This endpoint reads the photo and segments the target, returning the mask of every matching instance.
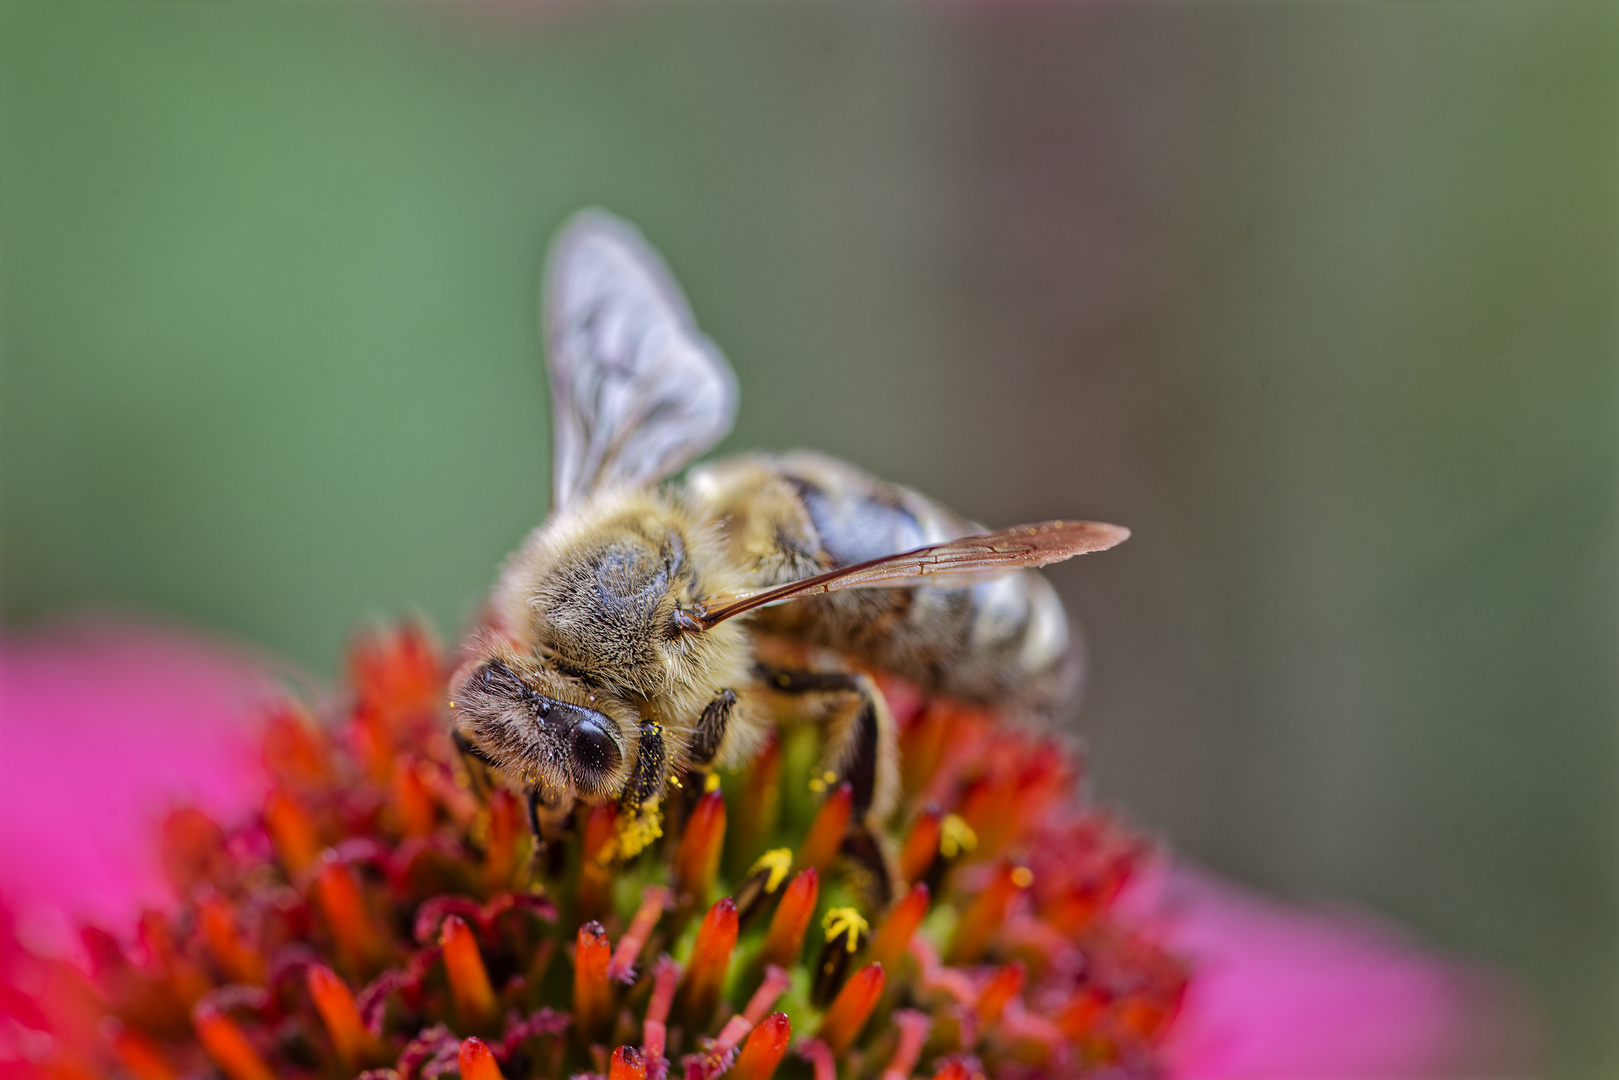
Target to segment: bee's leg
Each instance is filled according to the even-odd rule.
[[[693,728],[685,754],[681,760],[670,762],[669,790],[662,810],[668,828],[673,832],[683,831],[688,817],[698,802],[717,780],[712,774],[712,767],[722,747],[738,699],[736,693],[729,689],[721,689],[704,708]]]
[[[636,762],[622,796],[622,805],[631,808],[638,808],[650,801],[655,803],[661,796],[667,765],[667,754],[662,732],[662,725],[655,721],[645,721],[640,727]]]
[[[885,700],[870,678],[860,673],[798,670],[761,665],[756,670],[762,682],[774,693],[801,698],[821,697],[828,703],[821,720],[827,732],[823,782],[834,784],[846,781],[852,785],[855,815],[882,820],[893,808],[898,787],[895,736]]]
[[[869,677],[859,673],[798,670],[761,665],[756,670],[761,681],[775,693],[799,698],[822,697],[829,703],[821,719],[827,738],[820,781],[829,785],[847,781],[852,788],[854,824],[844,842],[844,852],[871,871],[882,903],[891,899],[893,877],[888,856],[879,840],[881,823],[893,809],[899,788],[896,741],[893,723],[883,696]]]
[[[561,869],[557,864],[563,846],[548,844],[542,826],[542,797],[538,787],[530,786],[526,792],[526,803],[528,818],[534,840],[531,858],[531,869],[535,876],[552,876]]]
[[[705,708],[694,731],[688,755],[690,765],[704,770],[711,765],[722,745],[727,731],[729,720],[738,700],[735,692],[729,689],[721,689]]]
[[[561,806],[556,800],[546,800],[538,787],[530,786],[524,792],[528,819],[535,841],[532,862],[536,869],[553,875],[559,871],[571,818],[572,800]],[[487,803],[492,793],[499,785],[494,763],[483,751],[458,731],[452,731],[452,739],[469,777],[472,790],[482,802]]]
[[[526,804],[529,822],[533,834],[538,845],[543,845],[543,840],[541,822],[541,796],[538,788],[532,786],[527,789],[526,796]]]
[[[481,802],[486,802],[497,785],[494,772],[494,763],[483,751],[468,739],[459,731],[452,731],[452,739],[467,775],[471,789]]]
[[[562,872],[568,838],[572,830],[574,799],[570,796],[559,799],[555,797],[549,798],[538,785],[526,789],[526,803],[529,821],[535,840],[532,862],[535,870],[547,877],[553,877]]]
[[[662,725],[656,721],[644,721],[640,727],[637,754],[631,775],[620,798],[620,822],[618,830],[619,857],[626,859],[634,857],[661,833],[660,804],[666,780],[668,763]]]

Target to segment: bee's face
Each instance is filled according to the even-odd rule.
[[[635,729],[634,715],[617,701],[605,701],[559,673],[542,667],[525,670],[517,661],[499,656],[484,656],[465,665],[453,684],[457,732],[500,771],[554,796],[576,795],[593,802],[614,796],[624,786],[632,751],[625,733]]]

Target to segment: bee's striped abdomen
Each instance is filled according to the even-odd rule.
[[[1001,704],[1045,717],[1066,715],[1078,691],[1081,656],[1057,593],[1037,571],[1022,570],[966,579],[953,586],[929,584],[836,592],[756,611],[753,616],[756,628],[844,651],[872,665],[916,681],[931,692],[974,702]],[[739,560],[755,575],[758,586],[773,585],[985,530],[911,490],[883,482],[844,463],[817,454],[799,453],[776,457],[754,456],[717,462],[693,471],[690,495],[717,515]]]

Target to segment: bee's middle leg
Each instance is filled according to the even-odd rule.
[[[724,742],[730,719],[738,700],[736,693],[729,688],[720,690],[704,709],[695,728],[688,753],[688,764],[700,770],[705,770],[711,766]]]

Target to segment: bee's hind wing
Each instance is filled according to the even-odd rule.
[[[571,218],[554,243],[544,284],[543,327],[547,348],[554,418],[553,508],[561,509],[599,487],[612,483],[649,484],[668,476],[717,443],[731,429],[738,401],[735,375],[719,349],[700,333],[684,298],[661,259],[633,227],[604,212],[590,209]]]

